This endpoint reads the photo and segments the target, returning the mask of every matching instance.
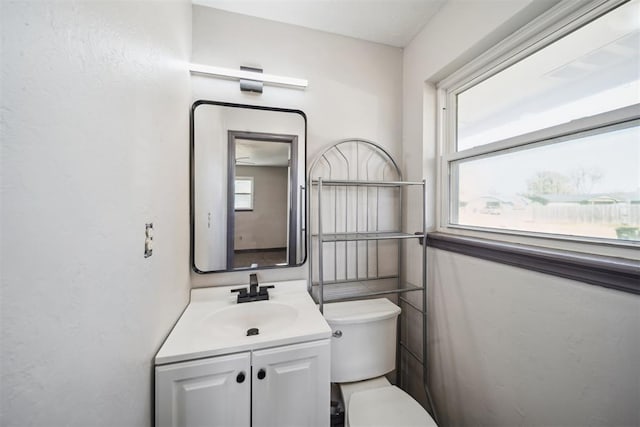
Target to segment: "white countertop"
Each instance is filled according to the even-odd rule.
[[[233,289],[246,286],[241,285],[225,287],[199,288],[191,290],[191,301],[155,357],[155,364],[159,365],[206,357],[322,339],[330,338],[331,330],[307,291],[307,285],[305,280],[283,282],[261,283],[261,286],[274,285],[274,289],[269,289],[270,300],[240,304],[243,312],[258,311],[268,304],[272,304],[269,308],[282,308],[289,312],[286,322],[270,328],[266,324],[263,333],[247,337],[245,333],[230,333],[229,326],[244,327],[238,324],[230,325],[217,319],[222,310],[233,310],[237,303],[237,294],[229,292]]]

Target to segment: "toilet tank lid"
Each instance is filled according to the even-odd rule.
[[[352,324],[383,320],[398,316],[402,309],[385,298],[374,299],[342,302],[324,304],[323,314],[326,320],[331,324]]]

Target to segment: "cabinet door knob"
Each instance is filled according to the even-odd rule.
[[[265,378],[266,376],[266,371],[264,369],[260,369],[258,372],[257,377],[261,380]]]
[[[245,373],[243,372],[241,372],[237,375],[236,380],[239,384],[240,383],[244,382],[245,378]]]

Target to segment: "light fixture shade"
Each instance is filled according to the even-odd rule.
[[[190,63],[190,71],[195,74],[200,74],[232,79],[239,80],[248,80],[262,82],[269,85],[288,87],[299,89],[305,89],[308,85],[308,81],[305,79],[296,78],[259,73],[242,69],[238,70],[220,67]]]

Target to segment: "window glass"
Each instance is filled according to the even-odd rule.
[[[562,142],[552,141],[544,145],[518,147],[514,150],[451,162],[452,192],[451,220],[453,224],[565,235],[640,241],[640,127],[636,121],[600,129],[596,132],[578,134]]]
[[[235,193],[238,194],[251,194],[252,192],[252,180],[248,179],[236,179],[235,184]]]
[[[640,1],[634,0],[615,9],[480,83],[457,95],[457,150],[459,151],[501,140],[634,104],[640,103]]]
[[[253,210],[253,177],[239,177],[235,179],[234,202],[234,206],[235,210]]]

